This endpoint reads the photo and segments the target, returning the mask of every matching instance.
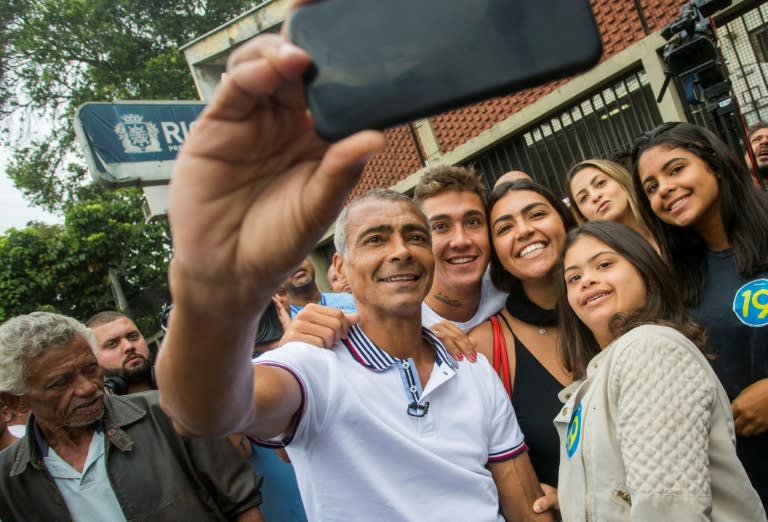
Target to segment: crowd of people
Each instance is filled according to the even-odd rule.
[[[366,159],[386,146],[382,132],[364,131],[330,145],[315,135],[299,88],[310,58],[277,34],[253,39],[232,54],[227,73],[178,157],[169,210],[175,250],[168,275],[174,303],[157,361],[132,319],[118,312],[100,312],[84,323],[49,312],[34,312],[0,324],[0,449],[0,520],[686,520],[765,521],[768,502],[768,333],[768,193],[761,190],[768,167],[768,123],[751,128],[748,151],[734,151],[712,132],[688,123],[665,123],[638,136],[625,163],[607,158],[585,158],[565,173],[567,203],[520,170],[501,175],[490,194],[474,169],[443,165],[426,170],[410,196],[378,188],[346,202]],[[327,275],[332,292],[320,292],[308,253],[335,220],[334,253]],[[261,314],[274,305],[283,333],[279,341],[255,344]],[[17,439],[5,426],[16,416],[26,416],[26,431]]]

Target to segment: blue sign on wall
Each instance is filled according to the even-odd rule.
[[[80,107],[75,119],[76,135],[84,147],[90,170],[95,179],[112,186],[167,183],[171,176],[176,156],[194,123],[206,105],[200,102],[137,102],[87,103]]]

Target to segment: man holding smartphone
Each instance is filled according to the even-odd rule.
[[[397,513],[394,519],[450,519],[471,505],[489,515],[482,518],[499,521],[498,506],[510,520],[551,520],[551,515],[535,515],[530,507],[540,491],[512,419],[485,419],[489,437],[435,451],[427,448],[432,431],[441,427],[434,419],[461,419],[468,413],[430,393],[453,379],[476,379],[487,367],[464,365],[455,370],[441,352],[435,339],[421,337],[420,304],[431,283],[433,261],[425,219],[402,201],[381,205],[381,212],[365,209],[349,228],[348,277],[360,311],[360,327],[379,348],[370,354],[389,353],[395,364],[380,372],[365,368],[353,349],[325,351],[295,345],[269,354],[271,364],[247,365],[259,316],[277,287],[301,261],[330,224],[358,178],[365,159],[385,146],[380,132],[363,131],[330,145],[315,135],[303,101],[301,76],[309,65],[309,56],[276,35],[264,35],[242,46],[230,58],[227,75],[178,156],[169,212],[176,251],[168,273],[175,305],[157,367],[162,403],[182,433],[213,436],[242,431],[263,439],[284,435],[296,437],[288,446],[295,464],[309,456],[312,439],[333,444],[327,430],[351,439],[360,448],[353,465],[320,468],[314,473],[353,478],[350,484],[334,484],[349,502],[328,504],[312,496],[309,519],[344,520],[366,518],[369,513]],[[323,398],[339,383],[323,381],[300,361],[305,357],[320,360],[341,379],[352,375],[383,390],[371,400],[385,404],[364,416],[353,400],[336,403]],[[319,422],[342,407],[352,407],[366,422],[380,414],[379,430],[340,429],[354,427],[354,414],[339,424]],[[450,468],[450,485],[463,474],[468,488],[446,488],[426,506],[414,491],[435,491],[443,479],[439,470]],[[466,495],[492,476],[500,499],[492,504]],[[495,393],[498,380],[489,369],[483,393],[509,408],[505,395]],[[387,461],[393,476],[380,472],[377,483],[353,481],[369,465],[371,474]],[[391,377],[402,371],[419,379],[407,387],[391,388]],[[409,434],[388,427],[385,416],[397,416],[396,426],[410,424]],[[396,441],[401,439],[407,451],[399,456]],[[405,392],[415,394],[409,403],[402,398]],[[419,479],[403,480],[409,470]],[[302,493],[312,495],[317,482]],[[341,370],[355,368],[354,374]]]

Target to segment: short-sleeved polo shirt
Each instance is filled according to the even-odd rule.
[[[396,359],[378,348],[356,324],[351,329],[348,341],[326,350],[302,343],[291,343],[262,355],[255,363],[281,367],[292,373],[302,388],[303,400],[295,430],[283,440],[294,465],[309,520],[500,520],[497,489],[486,464],[512,458],[525,451],[526,447],[510,402],[497,376],[484,358],[473,364],[455,361],[429,330],[423,329],[423,336],[435,347],[436,361],[426,387],[422,389],[413,359]]]

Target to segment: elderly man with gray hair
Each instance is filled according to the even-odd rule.
[[[175,433],[171,422],[158,406],[156,391],[120,397],[105,394],[102,370],[94,354],[95,339],[90,329],[72,318],[52,313],[37,312],[13,318],[0,326],[0,399],[14,411],[31,411],[25,436],[0,454],[0,520],[232,520],[263,521],[260,511],[260,481],[226,440],[187,440]]]

